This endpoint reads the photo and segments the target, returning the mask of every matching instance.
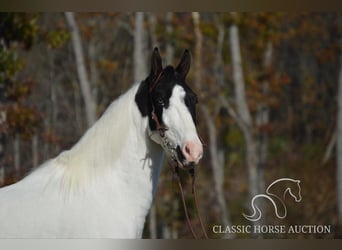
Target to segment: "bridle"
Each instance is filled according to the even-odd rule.
[[[186,169],[184,165],[179,161],[177,154],[176,149],[172,143],[170,142],[165,133],[169,128],[162,126],[155,112],[155,108],[151,96],[152,92],[157,85],[163,71],[161,71],[156,79],[151,86],[149,90],[149,95],[151,99],[152,110],[151,115],[152,120],[156,123],[156,129],[159,133],[160,138],[162,142],[162,147],[170,152],[171,156],[171,160],[174,165],[170,164],[173,173],[174,179],[178,185],[183,207],[187,223],[188,226],[194,238],[197,239],[198,237],[194,230],[189,217],[187,206],[185,200],[183,188],[181,180],[179,173],[179,168]],[[197,197],[195,181],[195,168],[190,168],[189,171],[192,181],[192,193],[194,196],[196,211],[201,227],[201,230],[205,239],[209,239],[207,234],[201,217],[199,211]]]

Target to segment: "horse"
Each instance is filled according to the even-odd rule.
[[[250,221],[257,221],[261,218],[262,214],[260,208],[255,203],[257,199],[264,198],[269,200],[272,204],[274,208],[276,217],[280,219],[286,218],[287,214],[287,208],[284,201],[287,193],[297,202],[300,202],[302,198],[301,193],[300,180],[296,180],[291,178],[280,178],[270,184],[266,190],[266,194],[259,194],[254,196],[251,201],[251,206],[254,213],[250,215],[242,214],[246,219]],[[274,188],[275,184],[276,184],[281,182],[287,184],[285,189],[282,194],[282,198],[275,194],[271,189]],[[279,209],[276,201],[278,201],[281,206],[282,210],[282,214],[279,213]]]
[[[203,146],[196,130],[196,112],[197,96],[187,84],[186,79],[191,63],[190,51],[185,50],[178,65],[164,67],[157,47],[152,52],[150,73],[142,82],[136,83],[116,100],[112,102],[97,122],[91,127],[86,132],[76,144],[68,150],[62,152],[56,157],[47,161],[18,182],[0,189],[0,238],[141,238],[146,217],[154,199],[164,158],[177,160],[185,170],[192,169],[198,164],[203,154]]]

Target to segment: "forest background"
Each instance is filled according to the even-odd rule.
[[[342,232],[342,20],[341,13],[258,13],[199,13],[195,12],[173,13],[132,12],[128,13],[0,13],[0,187],[19,180],[35,167],[72,146],[96,120],[111,102],[135,83],[145,79],[149,70],[149,60],[153,47],[158,46],[165,64],[175,65],[185,48],[192,53],[192,64],[187,83],[197,92],[199,99],[198,111],[199,132],[205,143],[205,155],[197,171],[197,188],[201,210],[210,238],[341,238]],[[309,233],[287,234],[215,234],[212,230],[213,225],[250,225],[241,213],[249,213],[251,197],[264,192],[270,183],[284,177],[300,180],[302,201],[297,203],[288,194],[285,198],[288,212],[285,219],[275,217],[273,205],[266,201],[258,204],[265,212],[258,225],[331,225],[331,232],[327,234]],[[191,238],[185,222],[180,199],[168,165],[163,170],[158,192],[147,221],[144,233],[145,238]],[[195,215],[190,183],[186,183],[186,194],[192,219],[197,229],[199,225]]]

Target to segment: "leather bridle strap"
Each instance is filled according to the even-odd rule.
[[[202,218],[200,214],[198,206],[197,195],[195,181],[195,170],[193,169],[191,169],[190,172],[192,179],[192,192],[194,196],[195,201],[195,205],[197,214],[201,227],[202,232],[205,238],[208,239],[208,236],[203,223]]]
[[[173,160],[176,164],[173,168],[174,176],[177,182],[179,189],[183,207],[187,223],[188,226],[194,238],[197,239],[197,235],[194,230],[189,217],[187,206],[185,201],[183,187],[180,179],[179,172],[179,164],[182,164],[177,160]],[[201,216],[199,212],[197,197],[197,195],[195,185],[195,171],[196,170],[192,169],[189,171],[192,178],[192,192],[194,196],[197,215],[201,226],[201,229],[205,239],[209,239],[205,229]]]
[[[197,236],[194,230],[189,217],[187,206],[185,200],[183,188],[180,178],[179,173],[179,167],[185,169],[182,163],[178,160],[176,156],[172,159],[175,164],[173,167],[173,173],[178,185],[182,202],[187,223],[190,230],[194,238],[197,239]],[[201,217],[199,212],[197,199],[197,195],[195,185],[195,173],[194,169],[190,169],[190,174],[192,178],[192,192],[194,196],[197,215],[200,222],[202,232],[206,240],[208,237]],[[156,124],[156,128],[159,132],[160,137],[164,140],[166,141],[165,144],[167,144],[167,138],[165,136],[165,131],[168,129],[161,125],[157,116],[155,113],[155,107],[152,100],[151,96],[152,111],[151,113],[152,119]],[[150,95],[156,86],[162,74],[162,70],[156,79],[152,84],[149,90]]]
[[[159,132],[160,136],[163,138],[165,135],[165,131],[168,129],[166,128],[161,126],[161,125],[157,116],[155,112],[155,108],[154,103],[153,103],[151,94],[154,89],[157,85],[159,80],[160,79],[163,72],[164,71],[161,71],[155,80],[154,80],[149,89],[151,105],[152,105],[152,110],[151,114],[152,120],[156,123],[156,127]]]
[[[156,79],[154,80],[149,89],[150,93],[151,93],[156,86],[157,86],[158,82],[162,75],[163,71],[161,71],[158,75]]]
[[[184,211],[187,223],[188,226],[194,238],[197,239],[197,236],[192,226],[188,213],[187,206],[185,201],[183,188],[182,185],[179,174],[178,169],[179,171],[178,165],[178,163],[174,168],[174,178],[176,179],[179,189],[181,198]]]
[[[168,129],[164,127],[162,127],[156,114],[155,113],[155,109],[153,103],[152,104],[152,113],[151,111],[152,120],[156,123],[156,127],[159,132],[161,138],[164,138],[165,136],[165,131]]]

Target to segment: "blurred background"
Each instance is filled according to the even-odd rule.
[[[195,12],[133,13],[0,13],[0,186],[8,185],[19,180],[40,164],[72,146],[97,119],[111,102],[135,83],[144,80],[149,70],[149,60],[154,47],[159,46],[164,65],[176,65],[185,48],[192,53],[192,65],[187,82],[199,96],[198,114],[199,132],[205,144],[205,155],[197,170],[197,188],[200,210],[210,238],[341,238],[342,234],[342,45],[342,13],[213,13]],[[211,229],[216,225],[251,225],[241,214],[250,214],[250,199],[257,194],[264,193],[270,183],[284,177],[300,180],[302,201],[298,203],[289,195],[285,197],[288,213],[285,219],[277,219],[271,203],[266,200],[259,204],[263,211],[263,217],[253,225],[330,225],[332,232],[323,234],[313,233],[283,234],[279,233],[249,234],[236,233],[216,234]],[[165,164],[160,181],[158,192],[146,223],[144,238],[192,238],[186,224],[179,194],[169,166]],[[195,212],[190,179],[187,173],[182,173],[186,198],[195,229],[199,232],[199,224]],[[277,191],[284,191],[287,186],[279,186]]]

